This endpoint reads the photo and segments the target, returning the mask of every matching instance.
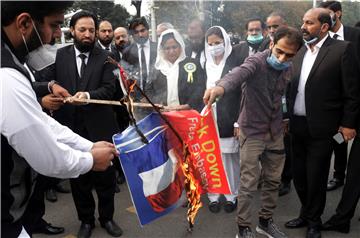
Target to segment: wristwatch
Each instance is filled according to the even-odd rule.
[[[48,91],[51,93],[53,93],[53,88],[54,84],[59,84],[57,81],[53,80],[51,80],[48,84]]]

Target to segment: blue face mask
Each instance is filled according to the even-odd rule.
[[[270,66],[276,70],[283,70],[287,69],[290,65],[290,63],[289,62],[285,62],[281,63],[274,54],[272,54],[268,57],[267,58],[267,62]]]
[[[263,35],[260,33],[256,35],[248,35],[247,37],[247,41],[252,44],[260,44],[263,40]]]

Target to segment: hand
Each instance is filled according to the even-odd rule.
[[[58,97],[52,94],[45,95],[47,96],[42,97],[41,102],[41,106],[46,109],[51,111],[58,110],[64,103],[63,104],[63,99],[62,97]]]
[[[67,97],[71,97],[71,95],[66,89],[55,83],[52,87],[52,91],[55,96],[64,98]]]
[[[238,127],[234,127],[234,137],[238,140],[240,136],[240,128]]]
[[[69,103],[73,105],[85,105],[88,103],[84,102],[77,102],[76,99],[88,99],[87,94],[84,92],[77,92],[74,96],[70,97],[67,97],[64,101],[65,103]]]
[[[340,126],[339,130],[337,131],[341,132],[345,141],[346,142],[347,142],[352,139],[356,136],[356,130],[351,128],[348,128]]]
[[[289,120],[284,120],[283,119],[282,124],[284,131],[284,136],[288,134],[289,132]]]
[[[107,145],[98,147],[96,146],[91,149],[91,153],[93,157],[93,166],[92,170],[95,171],[103,171],[107,169],[108,167],[112,165],[112,161],[118,154],[114,146],[110,143],[109,144],[111,145]]]
[[[97,141],[99,142],[95,142],[93,145],[92,149],[102,148],[107,147],[111,148],[115,148],[113,144],[109,142],[105,141]]]
[[[214,103],[217,98],[222,96],[224,93],[224,88],[219,86],[216,86],[212,88],[206,90],[203,97],[204,104],[205,104],[210,108],[213,103]]]

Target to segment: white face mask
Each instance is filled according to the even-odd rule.
[[[55,45],[46,44],[44,45],[38,32],[33,22],[32,22],[35,31],[41,43],[41,46],[34,50],[30,52],[29,51],[26,57],[26,63],[33,69],[37,71],[39,71],[55,63],[56,52],[57,48]],[[23,36],[23,40],[26,46],[26,48],[28,48],[25,40]]]
[[[225,47],[223,43],[221,44],[220,44],[212,46],[209,45],[209,50],[212,57],[218,56],[222,55],[225,51]]]

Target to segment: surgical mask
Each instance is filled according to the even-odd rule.
[[[263,40],[263,36],[260,32],[260,34],[254,35],[248,35],[247,37],[247,41],[252,44],[260,44]]]
[[[32,22],[35,31],[38,37],[41,44],[41,46],[34,50],[30,52],[29,51],[26,57],[26,63],[33,69],[37,71],[39,71],[55,63],[56,52],[57,48],[55,45],[51,45],[47,44],[44,45],[38,32],[36,27],[35,26],[34,22]],[[23,40],[27,49],[28,49],[27,44],[23,36]]]
[[[287,69],[290,65],[290,63],[288,62],[280,62],[277,57],[273,54],[272,54],[266,59],[268,64],[273,68],[276,70],[283,70]]]
[[[317,35],[316,37],[312,38],[313,39],[307,40],[303,39],[306,45],[310,45],[314,43],[319,39]]]
[[[225,47],[223,43],[221,44],[220,44],[212,46],[209,45],[209,47],[208,45],[209,51],[212,57],[218,56],[222,55],[225,51]]]
[[[331,19],[331,28],[330,26],[331,29],[335,26],[337,18],[336,20],[336,15],[337,14],[333,13],[330,15]]]

